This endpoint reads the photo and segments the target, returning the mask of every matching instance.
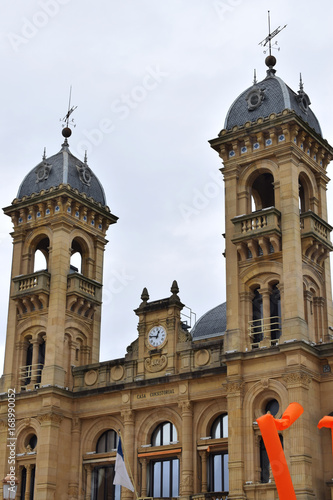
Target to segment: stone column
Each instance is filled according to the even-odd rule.
[[[26,484],[25,495],[24,500],[30,500],[30,494],[31,478],[32,464],[28,464],[26,467]]]
[[[266,288],[260,288],[260,293],[262,297],[263,309],[263,340],[261,345],[263,346],[270,347],[271,343],[270,342],[271,337],[270,332],[270,289]]]
[[[226,386],[227,392],[228,414],[229,429],[228,436],[229,470],[229,491],[228,500],[245,500],[246,498],[243,490],[244,478],[244,446],[243,423],[243,384],[241,380],[236,380],[234,381],[229,381]]]
[[[315,466],[320,468],[323,464],[313,464],[311,452],[311,437],[313,432],[310,423],[309,404],[309,389],[311,381],[311,377],[305,372],[296,372],[286,374],[284,378],[288,391],[289,402],[298,402],[305,410],[301,417],[295,421],[285,435],[284,446],[287,462],[288,462],[297,500],[308,500],[314,498],[312,479],[313,473],[312,468]]]
[[[189,401],[186,401],[179,403],[182,411],[182,461],[180,485],[181,489],[180,493],[181,497],[193,495],[193,424],[193,412],[192,403]]]
[[[78,472],[80,469],[80,438],[81,434],[80,419],[75,417],[72,421],[72,430],[71,437],[72,435],[71,452],[71,458],[70,479],[68,492],[68,496],[69,500],[75,500],[78,498],[79,484]]]
[[[141,480],[141,497],[146,497],[147,495],[147,470],[148,460],[144,458],[140,460],[140,461],[142,468],[142,472],[141,470],[142,475]]]
[[[85,467],[87,475],[86,478],[86,483],[85,500],[91,500],[91,496],[92,480],[92,476],[93,466],[89,464],[85,466]]]
[[[134,414],[132,410],[124,410],[121,414],[123,418],[124,426],[124,435],[122,436],[123,448],[124,457],[127,470],[134,487],[136,489],[137,480],[136,474],[134,478],[130,477],[134,474],[134,452],[135,448],[134,444],[135,440],[134,418]],[[126,488],[122,488],[122,500],[131,499],[133,498],[133,493]]]
[[[38,361],[39,347],[39,343],[38,339],[31,339],[30,342],[31,343],[33,347],[32,362],[32,366],[31,368],[32,372],[31,379],[31,383],[35,383],[37,381],[38,373],[37,369],[38,367]]]
[[[207,475],[207,462],[208,456],[207,451],[202,451],[200,452],[201,462],[201,491],[202,493],[206,493],[208,491],[207,486],[208,486]]]
[[[59,430],[61,423],[63,417],[59,414],[51,411],[50,413],[41,414],[38,419],[41,425],[40,429],[40,433],[38,441],[37,467],[38,473],[36,477],[36,492],[38,500],[55,500],[56,487],[58,478],[57,474],[58,456],[57,450],[62,450],[59,447]],[[68,481],[68,476],[62,479]]]

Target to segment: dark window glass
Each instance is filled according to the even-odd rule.
[[[121,487],[118,485],[113,485],[114,473],[114,464],[109,466],[95,467],[93,471],[92,480],[92,500],[120,500]]]
[[[269,477],[270,473],[269,466],[270,465],[266,449],[262,438],[260,438],[260,461],[261,475],[260,479],[262,483],[268,483],[269,481]],[[280,441],[283,448],[283,436],[279,434]]]
[[[270,306],[271,328],[271,339],[274,340],[280,338],[281,334],[281,309],[280,292],[276,284],[272,287],[272,291],[270,297]]]
[[[117,433],[113,430],[108,430],[103,433],[100,437],[97,442],[96,449],[96,453],[107,453],[112,451],[116,449],[117,447]]]
[[[277,414],[279,410],[279,404],[277,400],[276,399],[272,399],[266,404],[265,409],[265,413],[269,412],[275,417]]]
[[[253,321],[252,334],[252,338],[254,343],[260,342],[263,338],[263,327],[262,323],[263,315],[263,308],[262,297],[260,293],[258,288],[254,292],[254,297],[252,301],[252,317]]]

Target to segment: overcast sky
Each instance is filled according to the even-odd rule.
[[[288,25],[277,38],[281,51],[273,51],[277,59],[277,73],[293,90],[298,91],[300,72],[325,138],[333,144],[332,95],[332,0],[311,1],[213,0],[0,0],[1,105],[3,128],[0,136],[1,152],[1,207],[11,204],[25,175],[40,162],[45,146],[48,157],[58,152],[62,142],[60,119],[67,113],[69,88],[72,84],[72,104],[78,107],[73,115],[76,125],[69,142],[71,151],[82,160],[87,148],[89,166],[103,184],[110,209],[120,220],[108,229],[104,271],[104,306],[102,314],[101,360],[123,357],[127,347],[137,336],[137,318],[133,310],[139,305],[142,288],[147,286],[151,300],[169,297],[172,280],[178,280],[181,300],[199,317],[226,299],[224,249],[224,201],[220,160],[207,141],[215,137],[223,127],[225,116],[233,100],[252,83],[255,67],[259,81],[265,77],[264,53],[258,43],[268,35],[267,10],[271,9],[271,29]],[[0,337],[0,374],[5,340],[12,247],[10,219],[0,213],[1,286]],[[333,188],[329,185],[330,214],[333,206]]]

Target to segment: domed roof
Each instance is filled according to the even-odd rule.
[[[293,110],[298,116],[310,125],[318,134],[322,135],[321,129],[318,120],[308,105],[312,104],[308,96],[304,91],[302,81],[300,79],[300,89],[297,94],[292,89],[287,86],[283,80],[275,75],[275,71],[271,66],[267,73],[266,78],[258,83],[254,81],[253,85],[240,94],[230,107],[225,120],[224,128],[229,130],[235,126],[241,126],[248,122],[252,122],[261,117],[266,118],[272,113],[276,114],[281,112],[285,109]]]
[[[83,162],[74,156],[69,150],[66,138],[61,149],[57,154],[46,158],[45,153],[42,161],[27,174],[20,186],[18,191],[17,198],[21,198],[24,196],[29,196],[33,193],[38,193],[42,190],[47,190],[52,187],[56,187],[62,184],[67,184],[81,193],[85,193],[88,197],[92,197],[96,202],[101,203],[104,207],[106,204],[106,199],[103,187],[98,179],[88,166],[86,158]]]
[[[195,324],[191,332],[192,338],[193,341],[198,340],[208,339],[212,337],[220,336],[224,334],[226,330],[226,302],[215,307],[204,314]]]

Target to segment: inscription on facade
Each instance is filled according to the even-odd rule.
[[[167,390],[154,391],[147,393],[141,393],[136,395],[136,398],[139,399],[146,399],[150,398],[159,397],[171,394],[175,394],[175,389],[169,389]]]

